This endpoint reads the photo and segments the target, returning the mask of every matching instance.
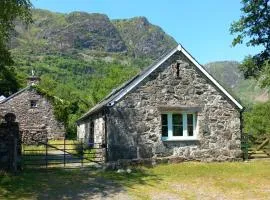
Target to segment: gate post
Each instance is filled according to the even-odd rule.
[[[16,121],[16,117],[13,113],[9,113],[5,115],[5,122],[1,123],[0,126],[0,169],[12,171],[13,172],[17,172],[21,167],[21,143],[19,131],[19,125]]]
[[[249,135],[247,134],[243,134],[242,137],[242,142],[241,140],[242,145],[243,157],[244,161],[247,161],[248,159],[248,155],[249,141]]]

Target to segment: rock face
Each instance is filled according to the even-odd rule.
[[[108,138],[108,160],[113,161],[119,159],[140,159],[151,158],[174,157],[182,158],[186,160],[217,161],[234,160],[241,158],[240,140],[241,136],[240,117],[239,111],[232,102],[203,75],[182,53],[178,52],[165,62],[140,83],[137,87],[130,92],[121,100],[113,106],[108,108],[106,126]],[[199,107],[200,111],[197,112],[198,133],[198,140],[186,141],[163,141],[161,138],[161,113],[159,108],[164,105],[173,107],[181,105],[187,107]],[[176,75],[175,68],[176,63],[179,63],[179,77]]]
[[[236,87],[240,84],[240,82],[244,80],[244,76],[243,75],[240,71],[239,69],[240,63],[235,61],[222,61],[218,62],[214,62],[206,64],[205,67],[210,74],[217,79],[221,83],[228,88],[232,88],[232,89]]]
[[[89,53],[88,50],[92,50],[96,52],[110,53],[127,54],[132,57],[144,57],[157,59],[162,54],[176,45],[176,41],[165,33],[160,27],[153,25],[144,17],[140,17],[129,19],[110,20],[106,15],[97,13],[73,12],[68,14],[56,13],[44,10],[34,9],[33,12],[33,24],[26,28],[21,24],[18,23],[16,27],[16,33],[14,33],[11,42],[11,49],[29,49],[30,47],[31,52],[52,54],[61,52],[66,53],[75,52],[75,50],[82,53]]]
[[[127,47],[130,53],[137,57],[141,57],[146,56],[151,58],[156,59],[170,49],[176,45],[176,43],[174,39],[166,34],[160,27],[153,25],[144,17],[136,17],[131,19],[125,20],[113,20],[112,22],[115,26],[119,32]]]
[[[58,28],[58,29],[54,28],[44,32],[43,36],[40,36],[44,39],[47,39],[58,48],[62,49],[65,48],[74,48],[81,49],[86,48],[86,49],[102,51],[109,52],[123,52],[127,50],[127,49],[119,34],[106,15],[98,14],[91,14],[80,12],[73,12],[65,17],[67,24],[69,25]]]
[[[22,143],[34,143],[37,141],[44,141],[48,138],[49,139],[59,139],[64,138],[65,134],[65,130],[63,124],[57,121],[54,116],[53,112],[53,108],[50,102],[42,95],[37,93],[36,89],[30,86],[20,91],[16,94],[12,96],[7,100],[0,103],[0,107],[1,115],[5,115],[7,113],[14,113],[17,118],[17,122],[19,122],[20,130],[22,134]]]

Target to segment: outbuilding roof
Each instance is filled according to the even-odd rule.
[[[6,98],[1,101],[0,100],[0,104],[2,104],[13,98],[18,95],[30,88],[32,86],[28,86],[24,88],[15,93],[10,96]]]
[[[133,78],[114,90],[100,102],[97,104],[82,116],[78,121],[82,120],[95,113],[107,106],[112,106],[119,101],[128,93],[147,77],[167,60],[176,53],[178,52],[182,52],[186,57],[192,63],[214,84],[217,88],[235,104],[238,109],[242,110],[244,108],[243,107],[228,91],[216,80],[205,70],[203,66],[201,66],[181,44],[178,44],[177,46],[159,58],[159,59]]]

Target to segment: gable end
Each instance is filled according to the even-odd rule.
[[[111,101],[107,103],[107,106],[112,106],[117,102],[119,101],[128,93],[140,83],[154,71],[176,53],[178,52],[182,52],[186,58],[198,68],[215,86],[227,97],[235,104],[238,109],[243,110],[243,106],[216,80],[192,57],[180,44],[178,46],[161,59],[154,65],[149,67],[146,71],[136,78],[132,83],[128,85],[119,92],[115,97],[111,99]]]

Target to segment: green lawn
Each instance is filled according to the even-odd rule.
[[[151,168],[135,168],[131,174],[119,174],[114,171],[106,171],[108,172],[85,170],[65,170],[57,169],[50,171],[24,171],[20,175],[14,176],[2,173],[0,176],[0,199],[89,199],[94,198],[101,199],[105,198],[112,199],[270,199],[270,161],[224,163],[200,163],[190,162],[177,164],[161,165]]]

